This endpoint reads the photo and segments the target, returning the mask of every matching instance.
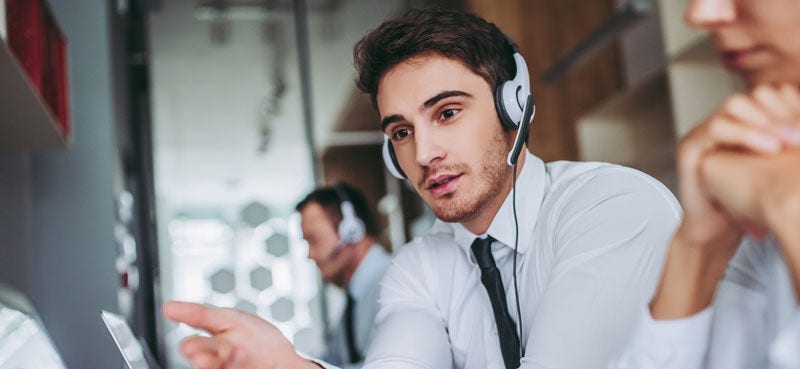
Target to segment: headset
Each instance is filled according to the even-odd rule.
[[[502,127],[506,130],[516,130],[517,132],[514,143],[507,156],[506,163],[511,166],[515,165],[520,154],[536,110],[534,98],[531,92],[529,74],[525,60],[519,52],[517,46],[511,39],[504,35],[505,40],[512,50],[516,68],[516,74],[512,80],[504,81],[497,87],[494,96],[496,110]],[[382,149],[382,156],[388,171],[395,177],[399,179],[408,179],[399,164],[389,136],[384,133],[384,141]]]
[[[350,200],[344,188],[343,184],[337,184],[334,188],[340,203],[340,209],[342,217],[337,228],[339,239],[335,248],[331,254],[330,258],[334,258],[347,246],[361,241],[366,236],[366,228],[364,223],[357,215],[353,204]]]

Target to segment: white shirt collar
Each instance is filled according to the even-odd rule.
[[[543,161],[529,152],[525,149],[526,158],[519,176],[516,182],[517,193],[516,202],[517,217],[519,225],[519,237],[518,252],[524,254],[529,248],[529,242],[538,218],[548,181],[548,176]],[[511,191],[490,224],[487,233],[506,246],[513,248],[515,239],[515,227],[512,200],[513,191]],[[437,227],[448,226],[456,242],[470,254],[471,252],[469,248],[474,239],[485,235],[476,235],[472,233],[459,223],[447,223],[437,220]]]
[[[357,300],[369,291],[373,285],[377,284],[388,267],[391,258],[381,245],[374,244],[361,261],[353,275],[348,286],[347,290],[350,295]]]

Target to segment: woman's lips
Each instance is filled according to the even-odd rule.
[[[744,69],[748,67],[748,65],[752,63],[753,58],[759,54],[762,50],[762,48],[756,47],[751,47],[753,48],[730,50],[722,50],[722,58],[726,67],[735,70]]]

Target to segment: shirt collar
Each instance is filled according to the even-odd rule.
[[[367,293],[368,293],[371,287],[379,283],[382,276],[386,270],[390,262],[390,257],[386,251],[379,244],[374,244],[369,250],[357,267],[349,283],[347,290],[350,295],[357,300]]]
[[[525,150],[526,156],[525,161],[516,182],[517,195],[516,200],[517,217],[519,226],[519,237],[518,252],[523,254],[528,250],[532,231],[535,226],[544,197],[545,189],[547,182],[547,174],[542,160]],[[513,191],[510,191],[504,202],[492,221],[486,234],[482,235],[476,235],[472,233],[459,223],[446,223],[439,221],[439,226],[446,225],[451,229],[455,241],[469,253],[469,247],[476,237],[485,237],[487,233],[506,246],[514,248],[515,228],[512,200]]]

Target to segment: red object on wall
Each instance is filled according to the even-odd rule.
[[[66,75],[67,77],[66,60],[66,42],[53,17],[49,12],[44,12],[45,19],[47,47],[47,52],[44,67],[44,79],[42,87],[42,92],[52,111],[58,119],[62,133],[65,135],[69,135],[69,116]]]
[[[5,0],[6,6],[7,37],[9,47],[23,67],[31,82],[38,91],[52,114],[56,119],[62,134],[66,137],[70,132],[68,88],[68,77],[66,40],[45,0]]]
[[[45,30],[42,4],[40,0],[6,0],[6,15],[8,44],[25,70],[34,86],[41,91],[43,78],[43,60],[45,53],[45,45],[46,41],[44,35]]]

